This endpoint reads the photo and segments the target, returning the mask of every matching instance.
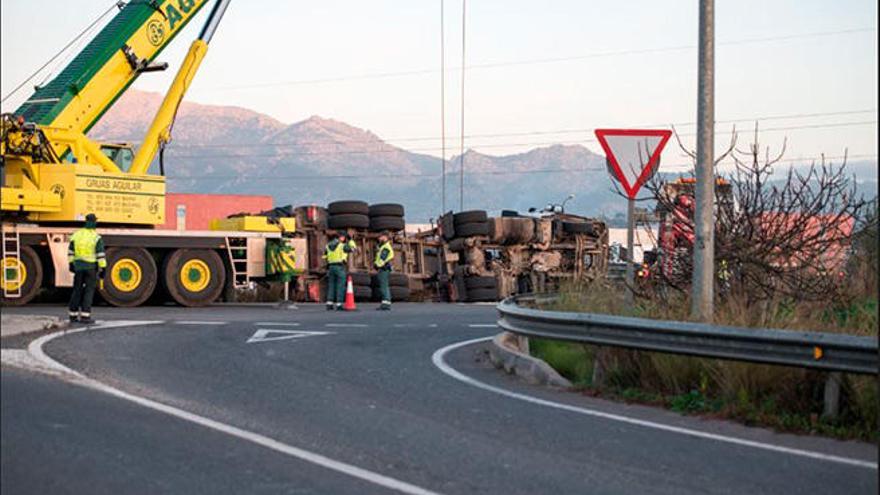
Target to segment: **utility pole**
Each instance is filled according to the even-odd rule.
[[[695,239],[693,253],[693,272],[691,317],[702,322],[711,322],[713,318],[714,274],[714,198],[715,186],[714,163],[714,0],[700,0],[699,7],[698,97],[697,134],[697,153],[695,195],[695,216],[694,221]]]
[[[460,155],[460,202],[459,211],[464,211],[464,148],[465,126],[465,65],[466,59],[465,55],[466,29],[466,0],[462,0],[462,50],[461,73],[461,100]]]
[[[440,38],[441,66],[440,76],[441,76],[440,86],[441,92],[441,148],[442,152],[441,159],[441,166],[442,174],[441,185],[442,205],[441,214],[446,214],[446,151],[445,126],[445,35],[444,6],[444,0],[440,1]]]

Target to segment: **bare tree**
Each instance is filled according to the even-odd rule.
[[[720,160],[728,156],[733,158],[736,167],[732,172],[720,175],[716,183],[716,271],[723,285],[721,293],[728,287],[738,289],[751,301],[779,296],[792,296],[798,299],[825,299],[839,292],[856,219],[862,215],[867,203],[857,194],[855,181],[846,174],[846,157],[839,166],[822,158],[805,169],[790,167],[782,177],[774,177],[774,168],[783,158],[787,143],[785,139],[778,153],[771,153],[769,147],[761,149],[757,123],[752,144],[746,149],[736,148],[737,137],[734,129],[730,147]],[[671,182],[658,177],[646,186],[666,220],[665,231],[660,240],[659,275],[662,283],[680,289],[685,289],[690,279],[693,227],[692,192],[689,199],[686,185],[693,177]],[[696,155],[679,141],[679,147],[692,158]]]

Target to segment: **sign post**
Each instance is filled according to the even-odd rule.
[[[670,130],[608,129],[596,129],[595,134],[606,155],[607,166],[612,177],[620,183],[628,199],[627,212],[627,239],[626,268],[627,302],[630,306],[633,301],[634,275],[634,221],[635,199],[639,190],[654,174],[659,166],[661,153],[671,136]]]

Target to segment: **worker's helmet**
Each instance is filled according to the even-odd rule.
[[[85,226],[88,228],[95,228],[97,225],[97,218],[95,214],[94,213],[90,213],[86,215],[85,220]]]

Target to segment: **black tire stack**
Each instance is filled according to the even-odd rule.
[[[408,299],[410,295],[409,283],[409,279],[407,275],[402,273],[391,273],[389,276],[389,285],[392,301],[404,301]],[[381,301],[382,297],[379,287],[378,277],[373,274],[372,281],[372,295],[374,301]]]
[[[403,205],[393,203],[371,204],[368,209],[369,219],[369,229],[374,232],[391,231],[396,232],[404,230],[405,226],[404,213],[405,213]]]
[[[337,230],[356,229],[368,229],[370,225],[369,207],[367,203],[362,201],[347,200],[343,201],[337,201],[329,204],[327,208],[329,215],[327,222],[328,228]]]
[[[356,301],[368,301],[372,297],[373,291],[371,285],[371,277],[369,273],[363,272],[350,272],[349,274],[352,280],[354,295]]]
[[[488,216],[485,210],[470,210],[453,214],[450,221],[448,214],[445,219],[446,223],[443,229],[452,251],[463,251],[467,248],[464,239],[479,236],[488,236],[490,232],[490,226]],[[460,265],[455,275],[461,280],[457,285],[458,290],[464,300],[474,302],[496,301],[498,297],[497,283],[494,276],[480,276],[470,275],[466,265]]]
[[[471,210],[453,214],[454,238],[463,238],[477,236],[486,236],[489,232],[488,216],[485,210]]]
[[[493,276],[469,276],[464,279],[464,283],[466,290],[466,297],[469,302],[489,302],[498,300],[498,292],[496,278]]]

